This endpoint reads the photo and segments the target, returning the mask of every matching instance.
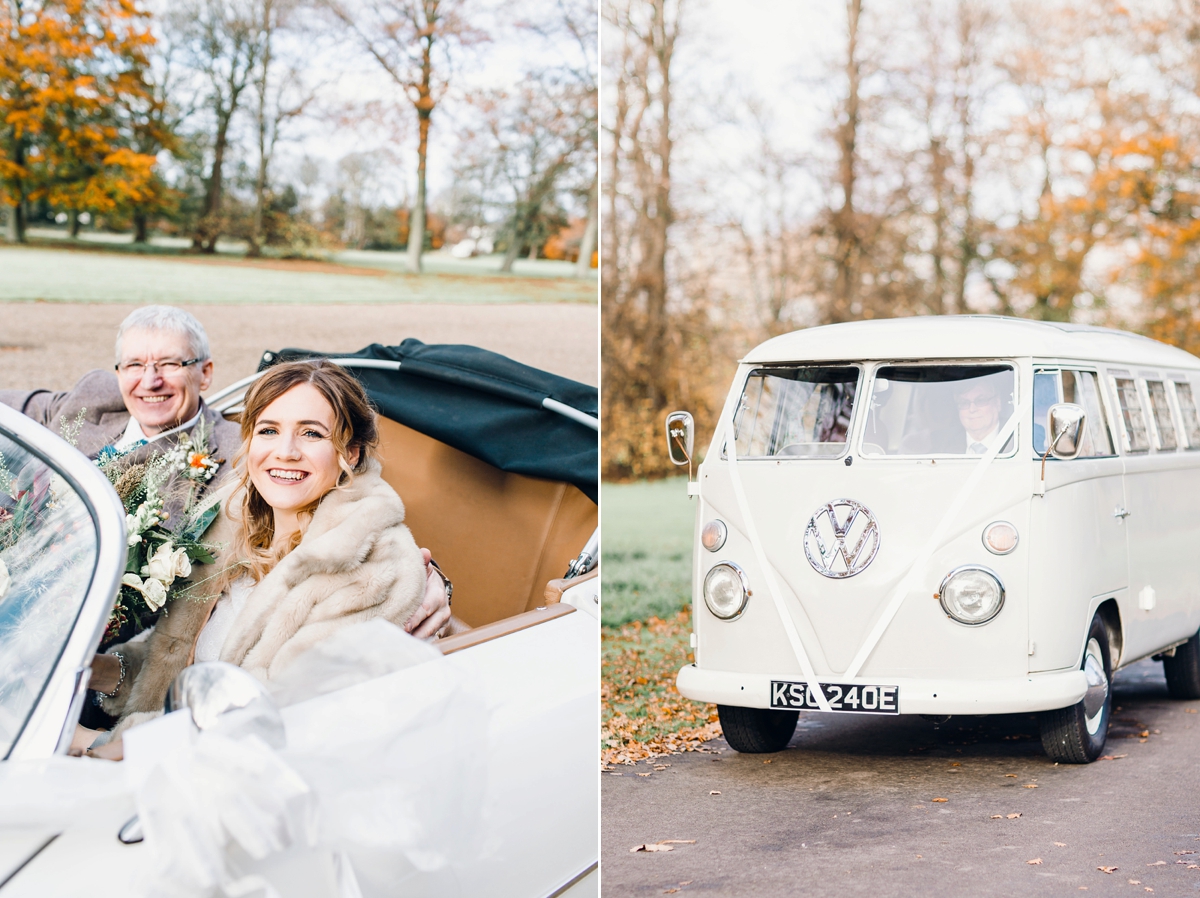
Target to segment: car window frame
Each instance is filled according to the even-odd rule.
[[[1062,372],[1067,371],[1074,373],[1091,373],[1096,379],[1097,395],[1106,419],[1104,423],[1109,435],[1109,442],[1113,449],[1112,454],[1080,456],[1071,461],[1083,461],[1115,458],[1120,457],[1121,443],[1120,435],[1114,431],[1114,414],[1108,403],[1108,398],[1104,387],[1105,375],[1098,365],[1085,363],[1057,362],[1033,363],[1033,376],[1035,385],[1038,374],[1056,374],[1057,402],[1064,402],[1063,395]],[[1042,455],[1033,444],[1032,428],[1037,422],[1033,421],[1031,427],[1031,444],[1035,458],[1041,459]],[[1061,461],[1050,455],[1049,459]]]
[[[898,454],[864,454],[863,445],[869,412],[869,405],[880,371],[885,368],[896,367],[983,367],[1008,366],[1012,370],[1014,378],[1013,392],[1015,406],[1019,408],[1022,386],[1022,365],[1012,358],[969,358],[965,359],[883,360],[873,362],[865,380],[866,388],[862,395],[866,403],[867,411],[856,411],[856,421],[853,431],[853,446],[858,458],[871,463],[880,461],[899,460],[907,461],[929,459],[939,461],[975,461],[982,457],[968,454],[937,454],[931,453],[906,455]],[[995,457],[997,461],[1017,457],[1023,437],[1023,427],[1019,419],[1011,439],[1013,447],[1011,451],[998,453]],[[1002,418],[1000,425],[1006,423]]]
[[[719,456],[722,461],[728,461],[728,442],[730,438],[736,440],[737,417],[741,408],[741,399],[744,395],[750,379],[757,372],[772,369],[826,368],[854,368],[857,372],[854,405],[847,429],[847,437],[843,444],[843,450],[837,455],[808,456],[802,455],[776,455],[766,456],[737,454],[738,463],[788,463],[796,461],[824,462],[841,460],[851,453],[859,426],[859,405],[866,380],[868,363],[861,361],[801,362],[758,363],[749,365],[736,391],[730,391],[734,398],[729,423],[729,432],[722,442]]]
[[[125,511],[114,489],[93,462],[56,434],[16,410],[0,403],[0,432],[57,474],[76,492],[91,517],[96,537],[96,552],[89,582],[69,634],[39,695],[19,734],[2,760],[41,759],[66,752],[73,735],[91,675],[90,661],[99,645],[125,568],[127,553]]]
[[[1195,451],[1200,450],[1200,439],[1193,445],[1183,412],[1183,404],[1178,395],[1178,388],[1180,384],[1186,385],[1189,389],[1193,413],[1200,419],[1200,408],[1197,404],[1196,397],[1196,388],[1192,378],[1185,372],[1165,372],[1165,380],[1169,385],[1168,391],[1176,413],[1181,439],[1181,451]]]
[[[1139,386],[1140,374],[1134,372],[1132,368],[1118,368],[1108,367],[1105,372],[1106,386],[1111,392],[1112,403],[1114,412],[1114,420],[1119,421],[1118,441],[1122,456],[1138,456],[1152,453],[1155,445],[1148,418],[1146,403],[1143,398],[1143,390]],[[1131,435],[1127,429],[1121,401],[1121,393],[1117,383],[1118,379],[1132,381],[1138,402],[1138,408],[1142,415],[1148,445],[1143,449],[1133,449]]]

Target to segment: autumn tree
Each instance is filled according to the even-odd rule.
[[[226,158],[230,149],[232,121],[244,104],[246,91],[251,89],[264,52],[264,5],[271,0],[181,0],[170,7],[166,21],[174,42],[180,47],[195,78],[201,106],[208,114],[210,161],[207,168],[203,205],[193,236],[193,248],[214,254],[217,241],[226,226],[222,216]]]
[[[154,42],[143,14],[132,0],[12,0],[0,8],[0,196],[9,207],[10,239],[25,241],[27,203],[42,198],[62,208],[103,213],[147,195],[156,158],[132,146],[123,109],[151,93],[146,81],[147,53]]]
[[[416,114],[418,127],[417,148],[416,193],[410,216],[407,259],[409,272],[420,273],[427,217],[427,195],[426,178],[429,137],[433,113],[447,92],[455,58],[461,50],[485,39],[483,32],[471,24],[467,0],[327,0],[327,7],[394,83],[404,91]]]

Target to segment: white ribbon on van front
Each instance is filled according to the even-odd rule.
[[[1028,398],[1012,415],[1001,429],[988,450],[980,459],[975,468],[951,503],[903,578],[892,594],[882,613],[844,675],[847,680],[855,678],[871,654],[907,596],[924,572],[927,565],[933,554],[941,544],[948,530],[993,461],[1015,431],[1019,419],[1030,412],[1032,401],[1032,390]]]
[[[780,594],[772,566],[767,559],[754,522],[741,480],[737,464],[736,435],[731,424],[728,428],[728,436],[726,442],[731,482],[748,537],[791,646],[807,682],[808,687],[822,711],[831,711],[830,706],[817,679],[815,671],[804,649],[794,622]]]

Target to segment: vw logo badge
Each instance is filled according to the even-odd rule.
[[[876,520],[868,508],[851,499],[836,499],[821,506],[810,518],[804,536],[805,553],[813,569],[827,578],[841,579],[851,577],[863,571],[871,563],[879,548],[880,536]]]

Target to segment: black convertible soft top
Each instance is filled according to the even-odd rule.
[[[596,503],[598,494],[598,431],[544,405],[547,399],[593,418],[598,418],[598,389],[517,362],[505,356],[472,346],[449,344],[428,345],[410,337],[397,346],[371,345],[354,353],[333,353],[291,348],[263,353],[258,371],[282,362],[316,358],[351,359],[400,364],[397,369],[350,366],[381,414],[480,459],[504,471],[571,483]]]

